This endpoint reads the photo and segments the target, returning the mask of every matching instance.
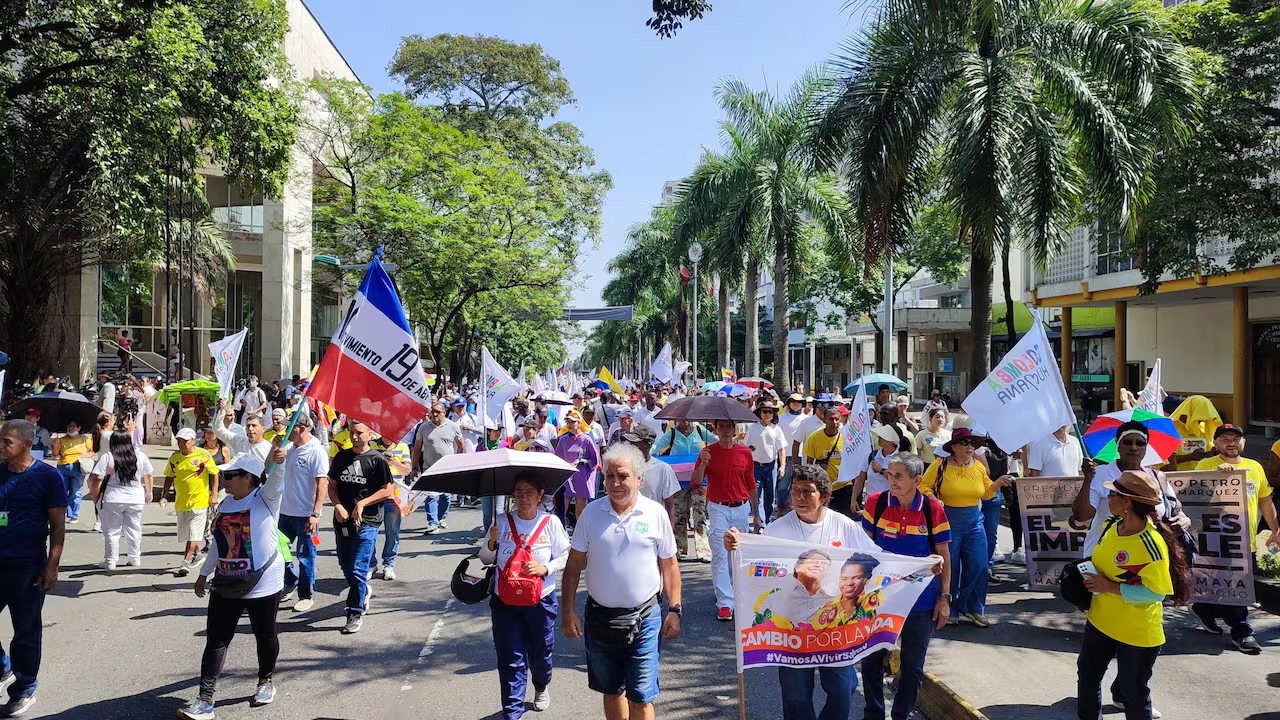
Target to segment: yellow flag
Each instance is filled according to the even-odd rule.
[[[607,383],[613,391],[619,394],[623,394],[624,392],[623,388],[619,385],[606,366],[603,365],[599,373],[599,379]]]

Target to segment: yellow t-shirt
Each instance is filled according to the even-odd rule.
[[[991,499],[996,496],[996,490],[984,465],[975,459],[970,467],[962,467],[954,462],[948,462],[942,481],[936,496],[944,505],[954,507],[973,507],[979,505],[982,500]],[[933,495],[942,458],[934,461],[926,471],[919,487],[920,491],[927,495]]]
[[[77,463],[81,456],[90,454],[90,446],[91,440],[90,436],[81,433],[75,436],[64,435],[58,439],[60,453],[59,454],[58,465],[67,465]]]
[[[203,448],[194,448],[190,455],[184,455],[178,450],[171,455],[165,469],[165,476],[174,478],[175,495],[175,511],[187,511],[208,507],[210,498],[210,479],[218,474],[216,465],[211,455]]]
[[[813,459],[818,465],[824,465],[827,473],[833,484],[833,491],[852,484],[850,480],[836,485],[839,474],[839,470],[842,457],[842,435],[839,431],[833,436],[828,436],[824,428],[815,431],[806,439],[803,449],[805,457]]]
[[[408,446],[404,443],[397,443],[389,448],[388,452],[399,462],[406,464],[411,463],[411,454]],[[399,472],[393,464],[390,467],[393,478],[401,481],[404,477],[404,473]],[[377,443],[381,447],[383,443]]]
[[[344,428],[332,437],[329,449],[329,455],[331,458],[336,456],[341,449],[351,449],[351,443],[349,430]]]
[[[1261,464],[1249,458],[1241,457],[1235,466],[1246,470],[1245,479],[1247,491],[1247,507],[1249,516],[1250,538],[1251,551],[1257,552],[1256,537],[1258,533],[1259,511],[1259,499],[1272,496],[1272,489]],[[1215,470],[1218,465],[1224,463],[1225,459],[1218,456],[1202,459],[1196,466],[1195,470]]]
[[[1173,591],[1166,542],[1149,520],[1145,529],[1136,535],[1120,536],[1118,522],[1108,529],[1095,547],[1091,559],[1100,574],[1123,584],[1142,585],[1152,592],[1161,595],[1171,595]],[[1125,644],[1138,647],[1157,647],[1165,643],[1162,619],[1162,602],[1128,603],[1119,594],[1104,593],[1093,596],[1087,616],[1088,621],[1107,636]]]

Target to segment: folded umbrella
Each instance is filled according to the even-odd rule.
[[[1098,416],[1084,434],[1082,440],[1094,459],[1101,462],[1111,462],[1119,456],[1115,437],[1117,429],[1126,422],[1137,421],[1148,429],[1148,449],[1143,461],[1144,466],[1158,464],[1168,459],[1181,445],[1182,440],[1175,427],[1173,419],[1138,409],[1130,409]]]
[[[730,420],[736,423],[759,423],[759,418],[736,400],[722,395],[694,396],[682,398],[671,403],[653,417],[659,420],[678,421],[682,420],[712,422],[719,420]]]
[[[551,453],[498,449],[481,452],[450,455],[442,458],[418,477],[413,486],[413,491],[431,491],[466,495],[474,497],[506,496],[513,495],[516,477],[526,476],[538,482],[548,495],[552,495],[576,471],[575,467]]]
[[[65,433],[68,422],[74,421],[83,429],[87,430],[93,427],[99,415],[103,412],[102,408],[90,401],[81,394],[64,391],[34,394],[15,404],[11,409],[10,417],[19,419],[24,417],[28,408],[36,408],[40,411],[39,426],[54,433]]]

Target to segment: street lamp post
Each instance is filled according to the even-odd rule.
[[[700,243],[693,241],[688,250],[688,258],[693,264],[693,298],[692,309],[693,313],[692,322],[692,356],[689,360],[691,364],[690,368],[692,372],[692,383],[696,386],[697,376],[698,348],[698,334],[697,330],[699,289],[698,280],[698,265],[703,252]]]

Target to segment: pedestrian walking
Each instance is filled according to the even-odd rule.
[[[952,432],[945,427],[947,419],[947,413],[945,407],[930,407],[926,406],[927,427],[919,431],[916,435],[916,447],[919,451],[919,457],[926,463],[926,467],[936,459],[935,451],[951,438]]]
[[[574,521],[565,523],[571,533],[576,523],[576,518],[581,515],[586,506],[595,496],[595,475],[600,462],[598,449],[587,428],[579,411],[573,408],[566,413],[564,429],[556,446],[555,454],[576,469],[563,486],[565,502],[572,501],[574,508]]]
[[[334,522],[336,553],[348,585],[346,604],[347,621],[341,632],[349,635],[360,631],[372,592],[368,584],[370,566],[375,560],[378,531],[383,519],[383,501],[392,495],[392,478],[390,468],[384,456],[371,446],[374,432],[362,422],[349,420],[348,426],[352,447],[341,451],[334,457],[329,469],[328,495],[334,507]]]
[[[840,416],[837,408],[820,406],[815,415],[821,413],[823,424],[822,428],[809,434],[804,443],[804,463],[814,464],[825,470],[831,480],[833,489],[831,503],[833,509],[852,518],[856,516],[854,509],[853,480],[839,481],[839,470],[843,453],[843,439],[840,430]]]
[[[821,467],[809,464],[793,469],[790,491],[792,510],[764,528],[764,536],[806,543],[872,552],[878,548],[857,522],[827,506],[832,496],[832,480]],[[783,720],[844,720],[850,716],[851,698],[858,684],[855,665],[836,667],[817,667],[817,677],[826,697],[821,712],[814,713],[814,668],[778,667],[778,677],[781,688]],[[829,597],[820,591],[820,579],[830,561],[830,557],[818,550],[811,550],[802,555],[796,572],[790,574],[797,580],[790,590],[779,594],[778,600],[790,608],[807,608],[799,614],[811,618]],[[738,529],[732,528],[723,536],[723,547],[728,553],[738,549]],[[809,563],[819,564],[826,560],[821,573],[808,573]]]
[[[555,575],[565,567],[570,547],[569,538],[558,517],[543,510],[544,488],[531,474],[515,479],[513,494],[515,510],[498,514],[488,529],[480,553],[480,559],[499,568],[490,598],[492,629],[500,679],[503,720],[518,720],[525,713],[527,684],[531,679],[534,689],[533,710],[542,711],[549,709],[556,624],[558,617],[558,603],[555,591]]]
[[[589,688],[602,694],[605,720],[653,720],[653,704],[659,694],[658,668],[660,654],[659,639],[675,639],[680,632],[681,588],[674,536],[664,509],[638,492],[647,467],[640,452],[629,445],[618,445],[607,450],[604,459],[606,496],[588,504],[579,521],[562,580],[567,604],[562,608],[561,625],[566,638],[584,638]],[[573,602],[584,567],[589,592],[581,622]],[[664,618],[659,602],[659,593],[665,591],[668,607]]]
[[[492,526],[497,514],[507,512],[508,498],[504,496],[487,496],[480,498],[482,513],[482,528],[488,528]],[[484,451],[499,449],[503,444],[501,428],[491,427],[493,421],[486,419],[486,436],[483,447]]]
[[[951,534],[951,587],[955,596],[948,622],[954,624],[962,617],[981,628],[989,628],[990,622],[984,614],[989,581],[987,537],[981,505],[983,500],[995,497],[1000,488],[1008,485],[1011,479],[1004,475],[994,482],[990,479],[986,467],[975,459],[975,450],[986,439],[973,433],[972,429],[962,427],[955,430],[950,440],[941,447],[946,456],[932,463],[925,473],[921,490],[943,502]]]
[[[53,440],[52,454],[56,458],[57,470],[63,481],[65,495],[67,499],[66,514],[66,522],[72,524],[78,523],[83,483],[83,472],[80,462],[81,458],[92,455],[89,436],[82,434],[79,424],[73,420],[67,423],[64,434]]]
[[[1190,596],[1191,569],[1173,528],[1160,518],[1159,506],[1164,502],[1163,491],[1154,477],[1142,471],[1123,471],[1115,480],[1106,482],[1109,517],[1089,558],[1096,573],[1083,572],[1085,587],[1092,592],[1078,663],[1077,712],[1080,720],[1102,719],[1101,683],[1113,658],[1117,661],[1117,676],[1111,688],[1113,701],[1121,707],[1127,720],[1148,720],[1155,715],[1149,685],[1156,660],[1165,641],[1163,626],[1163,603],[1170,596],[1177,605],[1185,604]]]
[[[8,652],[0,645],[0,689],[8,683],[8,699],[0,705],[0,717],[13,717],[25,713],[34,704],[42,655],[43,628],[42,611],[45,597],[56,585],[65,536],[66,489],[58,471],[33,457],[30,452],[35,440],[35,425],[24,420],[11,420],[0,427],[0,511],[0,610],[8,608],[13,632]]]
[[[241,616],[247,614],[256,645],[258,668],[257,688],[249,704],[255,708],[273,703],[276,693],[273,677],[279,651],[276,619],[284,582],[285,560],[279,539],[278,523],[285,482],[283,474],[266,474],[264,462],[252,454],[240,453],[229,463],[217,467],[227,495],[218,507],[213,527],[214,546],[201,567],[195,586],[197,598],[209,597],[205,647],[202,658],[198,696],[179,711],[179,716],[188,720],[213,720],[216,684]],[[284,463],[286,454],[277,441],[270,458],[272,462]]]
[[[890,460],[899,453],[900,440],[894,426],[880,425],[871,431],[877,447],[872,453],[867,469],[859,474],[853,483],[851,496],[852,510],[860,515],[868,496],[886,491],[889,487],[885,471]]]
[[[146,505],[151,502],[154,467],[146,454],[138,451],[129,435],[114,432],[111,437],[109,451],[98,456],[89,480],[93,502],[99,506],[104,544],[104,557],[98,566],[111,571],[117,566],[120,540],[124,540],[126,560],[125,566],[141,567],[142,517]]]
[[[751,451],[745,446],[736,444],[736,424],[730,420],[716,420],[714,428],[719,441],[700,451],[690,484],[701,486],[705,477],[710,528],[709,539],[711,544],[714,585],[718,621],[732,621],[734,595],[730,573],[728,553],[724,550],[723,536],[731,527],[760,533],[762,524]]]
[[[421,472],[427,470],[440,459],[445,456],[464,452],[465,448],[462,431],[457,424],[447,419],[446,414],[447,410],[443,402],[436,401],[429,410],[428,421],[419,423],[416,433],[411,454],[412,465]],[[430,534],[441,528],[447,528],[447,517],[449,506],[449,498],[446,493],[428,492],[424,503],[428,521],[425,533]]]
[[[899,635],[901,669],[891,712],[891,720],[906,720],[914,713],[923,679],[928,645],[935,629],[941,629],[950,617],[950,548],[951,534],[943,503],[918,491],[925,469],[923,460],[912,453],[900,452],[887,459],[884,473],[888,486],[886,490],[869,496],[862,510],[862,526],[875,544],[885,551],[900,555],[936,558],[935,575],[904,620]],[[883,720],[886,710],[883,688],[884,666],[889,656],[889,650],[880,650],[862,659],[862,672],[866,702],[863,720]]]
[[[379,576],[386,581],[395,581],[397,577],[395,566],[399,548],[401,527],[403,518],[397,497],[407,486],[404,481],[411,471],[411,456],[409,448],[405,443],[392,441],[384,437],[374,439],[374,446],[381,451],[390,469],[393,482],[391,495],[383,503],[383,517],[382,530],[384,538],[380,565],[374,557],[375,567],[374,576]]]
[[[774,517],[775,493],[777,480],[786,471],[787,455],[790,446],[778,422],[778,406],[768,399],[760,402],[755,411],[761,422],[749,425],[746,436],[746,444],[752,453],[753,469],[758,493],[763,501],[761,515],[763,522],[767,523]]]
[[[178,431],[176,438],[178,450],[171,454],[165,469],[165,481],[161,497],[167,496],[171,488],[175,491],[174,507],[177,519],[177,537],[179,542],[184,543],[184,556],[174,573],[178,577],[185,577],[196,563],[196,554],[201,541],[205,536],[210,507],[216,505],[219,486],[217,466],[213,459],[205,450],[195,447],[195,431],[189,427]]]
[[[809,416],[804,413],[804,396],[799,393],[792,393],[787,399],[785,411],[779,416],[777,422],[785,437],[788,459],[785,470],[779,472],[779,480],[775,492],[777,506],[773,513],[773,517],[781,517],[790,507],[790,486],[792,473],[802,460],[803,441],[808,437],[797,437],[799,426]]]
[[[651,455],[655,435],[652,428],[646,425],[638,425],[621,437],[641,452],[646,462],[645,480],[641,487],[641,493],[649,499],[662,505],[667,512],[673,528],[676,524],[676,509],[675,498],[681,490],[678,479],[673,468],[665,462]]]
[[[292,548],[292,553],[297,562],[296,572],[292,560],[285,562],[282,597],[287,597],[296,590],[297,599],[292,608],[295,612],[306,612],[314,607],[318,530],[328,486],[329,457],[324,447],[312,434],[314,419],[308,412],[298,418],[288,442],[284,470],[284,488],[278,521],[280,532]]]

